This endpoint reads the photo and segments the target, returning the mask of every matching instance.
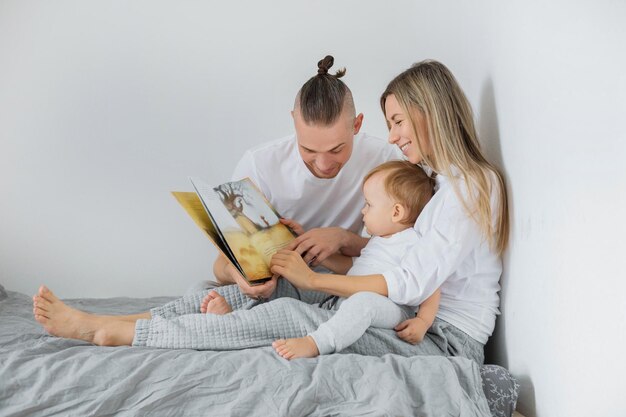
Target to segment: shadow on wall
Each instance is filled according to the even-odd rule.
[[[507,188],[509,207],[510,225],[513,225],[514,213],[513,207],[509,204],[512,200],[512,190],[509,182],[506,168],[503,163],[498,120],[493,82],[491,78],[487,78],[482,86],[479,108],[477,126],[479,136],[487,159],[499,169],[504,178]],[[508,369],[508,354],[506,338],[506,321],[501,315],[496,322],[495,330],[485,347],[485,362],[500,365]],[[524,393],[525,403],[519,405],[518,409],[525,415],[530,417],[536,415],[534,388],[533,383],[527,375],[514,375]],[[508,283],[510,260],[508,249],[503,256],[503,272],[500,282],[501,286],[500,299],[500,311],[506,315],[506,305],[508,290]]]
[[[503,166],[503,160],[500,143],[500,138],[498,121],[493,83],[490,77],[484,83],[481,92],[480,102],[478,111],[479,117],[477,123],[477,129],[486,158],[499,169],[505,180],[507,179],[506,170]],[[505,336],[506,332],[504,320],[500,318],[496,321],[496,326],[493,334],[485,347],[485,359],[486,363],[494,363],[508,368],[508,362]],[[508,267],[508,252],[503,255],[503,274],[500,280],[502,289],[500,293],[500,307],[501,311],[505,311],[506,299],[506,282]],[[510,201],[511,190],[507,183],[507,189]]]

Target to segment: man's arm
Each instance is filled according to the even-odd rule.
[[[236,283],[235,278],[231,275],[231,271],[226,270],[228,266],[232,266],[228,261],[224,255],[220,253],[214,263],[213,268],[213,272],[215,277],[220,284],[225,285],[232,284]]]
[[[324,228],[316,228],[303,233],[294,240],[286,249],[295,251],[300,254],[304,254],[305,263],[315,266],[319,265],[331,255],[335,253],[340,253],[349,257],[359,256],[369,239],[362,237],[344,229],[337,227],[328,227]]]
[[[284,249],[293,250],[304,256],[303,258],[308,265],[316,266],[321,264],[332,271],[339,272],[329,266],[323,265],[326,259],[332,255],[337,254],[349,257],[355,257],[360,255],[361,251],[370,239],[362,237],[344,229],[337,227],[316,228],[306,232],[301,225],[292,219],[281,218],[280,222],[291,228],[298,237]],[[351,265],[351,263],[345,271],[346,273]]]
[[[353,264],[352,257],[347,256],[337,253],[331,255],[322,262],[321,261],[321,265],[335,273],[340,274],[346,274]]]
[[[342,254],[351,257],[355,257],[360,255],[362,249],[366,246],[370,239],[359,235],[358,235],[346,230],[345,240],[342,244],[340,250]]]

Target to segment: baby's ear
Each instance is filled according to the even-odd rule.
[[[392,210],[392,222],[397,223],[398,223],[402,222],[405,216],[406,212],[406,210],[403,205],[399,204],[400,203],[395,203]]]

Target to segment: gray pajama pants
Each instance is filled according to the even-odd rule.
[[[275,339],[302,337],[312,333],[331,318],[337,312],[316,306],[328,295],[316,292],[296,291],[285,279],[280,279],[276,290],[270,301],[262,303],[244,296],[236,285],[231,285],[215,288],[217,292],[224,296],[234,311],[225,315],[201,314],[200,309],[201,301],[209,290],[188,295],[151,310],[152,320],[137,320],[133,345],[175,349],[218,350],[233,350],[269,346]],[[412,345],[399,339],[393,330],[370,327],[356,342],[345,348],[342,352],[376,356],[393,353],[405,356],[424,355],[463,356],[483,364],[483,345],[452,325],[437,318],[422,343]]]

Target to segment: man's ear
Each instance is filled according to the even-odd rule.
[[[355,118],[354,120],[353,129],[353,134],[356,135],[360,130],[362,126],[363,120],[363,113],[359,113]]]
[[[398,203],[397,203],[393,205],[392,218],[392,222],[395,223],[399,223],[403,221],[405,217],[406,213],[406,210],[404,206]]]

